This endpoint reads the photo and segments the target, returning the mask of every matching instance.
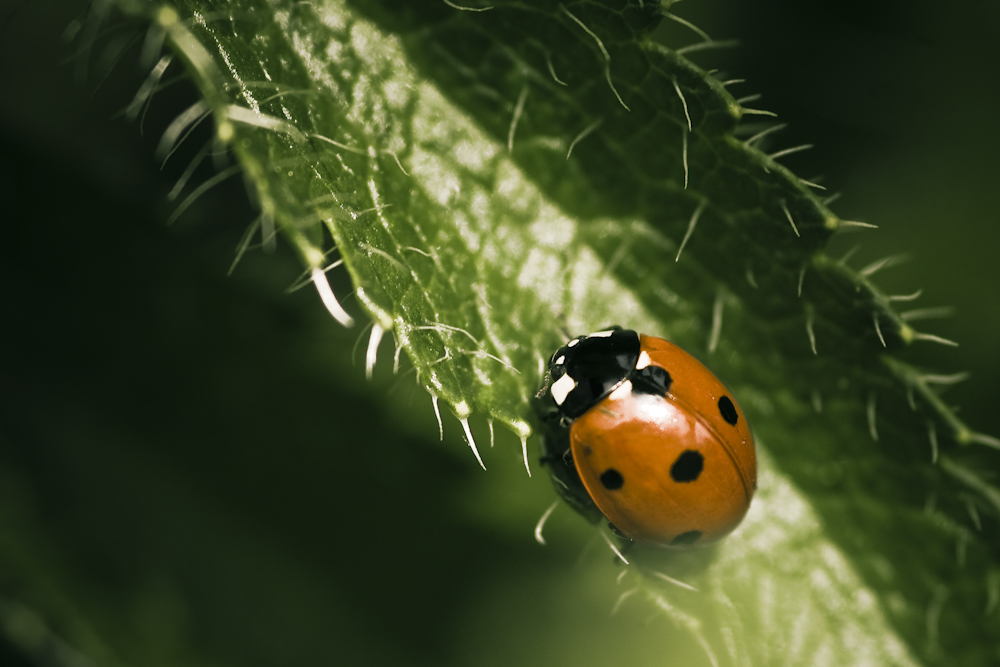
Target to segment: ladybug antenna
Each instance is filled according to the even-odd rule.
[[[548,392],[550,388],[551,384],[551,375],[547,372],[545,372],[542,386],[535,396],[536,399],[543,399]]]

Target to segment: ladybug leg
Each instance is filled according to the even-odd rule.
[[[618,552],[622,557],[633,548],[636,542],[624,534],[610,521],[607,522],[608,527],[615,536],[621,540],[621,545]],[[616,564],[621,564],[622,562],[621,558],[616,553],[616,557],[612,560]]]
[[[550,373],[546,372],[544,378],[542,386],[536,394],[535,397],[537,399],[544,399],[550,388],[551,384],[551,377]]]
[[[551,422],[556,421],[561,419],[561,415],[558,411],[553,409],[541,415],[541,419],[546,422]]]
[[[615,536],[623,539],[628,540],[629,544],[626,545],[626,547],[631,546],[632,540],[618,529],[611,521],[608,521],[608,527]]]

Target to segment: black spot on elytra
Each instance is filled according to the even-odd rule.
[[[738,419],[738,414],[732,401],[729,397],[724,395],[718,400],[718,405],[721,415],[726,422],[733,426],[737,425]]]
[[[610,468],[600,475],[600,481],[604,487],[610,490],[615,490],[619,489],[623,486],[624,480],[621,474],[616,469]]]
[[[674,481],[683,483],[695,481],[699,476],[703,469],[704,460],[702,454],[694,450],[685,450],[675,461],[671,467],[670,474]]]
[[[658,366],[650,365],[640,370],[636,370],[631,373],[629,377],[632,383],[634,392],[650,394],[660,396],[665,396],[668,392],[672,382],[670,374],[664,369]]]
[[[691,530],[677,535],[669,544],[673,546],[684,545],[689,545],[695,543],[702,536],[702,532],[697,530]]]

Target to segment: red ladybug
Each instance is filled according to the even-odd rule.
[[[555,439],[570,450],[562,456],[547,455],[564,496],[581,510],[592,501],[616,531],[637,542],[675,548],[710,543],[730,533],[746,515],[756,486],[756,457],[753,437],[743,412],[721,381],[696,359],[668,341],[617,327],[571,340],[551,356],[543,397],[562,436]]]

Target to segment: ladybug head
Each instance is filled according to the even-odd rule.
[[[568,419],[575,419],[587,411],[621,384],[635,368],[640,351],[639,336],[633,331],[616,328],[591,334],[573,339],[554,353],[549,362],[549,391],[561,415]]]

